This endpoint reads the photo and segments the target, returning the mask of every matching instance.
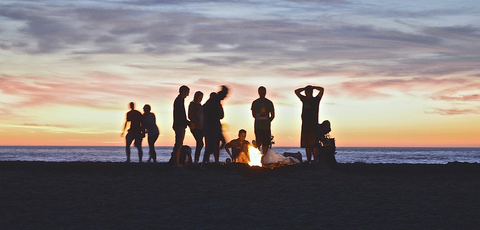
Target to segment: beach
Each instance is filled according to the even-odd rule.
[[[478,195],[480,188],[480,164],[452,162],[444,165],[400,164],[366,164],[362,163],[338,164],[334,167],[315,165],[296,165],[271,168],[250,167],[242,164],[210,165],[205,172],[197,166],[175,168],[164,163],[156,164],[85,162],[6,162],[0,162],[0,228],[5,229],[248,229],[477,229],[480,224],[480,199]]]

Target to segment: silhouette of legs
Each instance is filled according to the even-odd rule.
[[[175,166],[179,166],[180,164],[180,152],[182,145],[183,147],[183,143],[185,136],[185,128],[176,128],[175,130],[174,128],[175,134],[175,144],[173,149],[174,157],[174,164]]]
[[[130,133],[129,132],[126,136],[126,150],[125,148],[126,152],[126,156],[127,158],[126,162],[130,162],[130,158],[131,152],[130,146],[134,139]]]
[[[222,131],[221,129],[216,129],[218,130],[213,130],[213,137],[212,144],[213,152],[215,160],[215,163],[219,163],[219,158],[220,146],[220,142],[222,137],[220,136],[223,136]]]
[[[135,140],[134,145],[137,148],[138,152],[139,160],[140,164],[142,162],[143,152],[141,145],[142,143],[142,138],[143,140],[142,134],[136,134],[128,133],[126,136],[126,151],[127,161],[125,162],[129,162],[132,160],[130,159],[131,153],[130,146],[133,141]]]
[[[307,159],[307,163],[311,163],[311,158],[313,154],[314,161],[312,162],[317,163],[318,163],[318,151],[317,147],[307,147],[306,149],[305,147]]]
[[[192,132],[192,134],[194,137],[196,141],[195,157],[194,160],[195,164],[199,162],[199,160],[202,148],[204,147],[204,142],[203,140],[204,136],[203,131],[198,129],[194,129]]]
[[[148,138],[149,152],[149,157],[148,161],[149,163],[152,159],[155,163],[157,162],[156,158],[157,154],[156,153],[154,143],[155,145],[156,140],[157,140],[159,135],[152,135],[148,134]]]
[[[216,164],[217,163],[219,163],[219,152],[220,136],[218,136],[222,133],[220,132],[216,129],[205,129],[205,142],[206,142],[203,160],[202,163],[202,167],[205,167],[205,164],[209,162],[210,156],[210,154],[214,154]]]

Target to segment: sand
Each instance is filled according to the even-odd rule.
[[[480,225],[480,164],[451,163],[446,165],[340,164],[334,168],[312,165],[286,166],[272,169],[262,168],[251,168],[245,165],[235,164],[209,167],[205,172],[196,167],[174,168],[166,164],[110,163],[92,162],[88,163],[0,162],[0,229],[7,229],[478,229]]]

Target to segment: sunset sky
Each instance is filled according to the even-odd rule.
[[[480,2],[476,0],[409,1],[289,0],[242,1],[108,0],[41,0],[1,0],[0,5],[0,145],[123,145],[124,141],[120,136],[130,100],[135,102],[139,111],[147,103],[151,105],[161,131],[157,146],[172,146],[174,141],[172,126],[173,102],[181,85],[188,85],[191,90],[185,106],[192,100],[196,90],[208,93],[220,90],[220,85],[227,85],[231,92],[224,102],[226,136],[230,139],[236,138],[239,129],[247,129],[247,140],[255,139],[250,108],[252,101],[258,98],[257,88],[262,85],[267,88],[267,96],[275,105],[276,117],[271,126],[277,146],[300,146],[301,103],[294,93],[295,89],[310,84],[325,87],[325,93],[320,106],[320,121],[330,120],[332,127],[331,136],[336,138],[338,146],[451,146],[480,147]],[[193,146],[194,139],[188,130],[185,142]]]

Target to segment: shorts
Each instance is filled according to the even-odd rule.
[[[269,130],[255,130],[256,142],[257,147],[260,146],[270,146],[271,142],[271,131]]]
[[[143,138],[143,134],[141,133],[134,133],[128,132],[126,136],[126,145],[129,146],[130,146],[133,141],[135,141],[134,144],[135,147],[141,147]]]

